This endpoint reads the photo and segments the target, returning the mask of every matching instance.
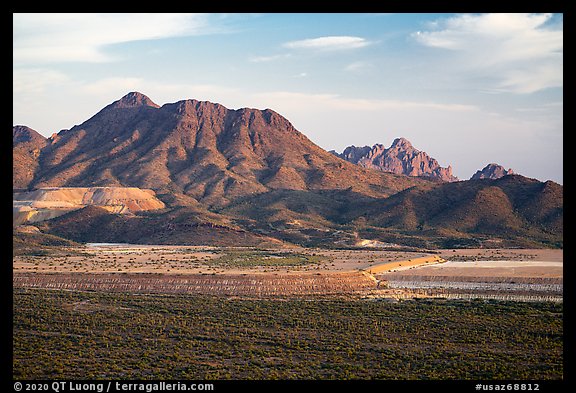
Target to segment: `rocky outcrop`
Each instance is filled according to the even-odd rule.
[[[494,163],[490,163],[481,170],[479,170],[472,176],[470,180],[485,179],[497,179],[507,175],[515,174],[514,173],[511,168],[507,170],[502,166]]]
[[[112,213],[122,214],[161,209],[165,207],[163,202],[157,199],[153,191],[130,187],[93,187],[89,188],[75,187],[55,187],[53,188],[45,188],[24,192],[17,192],[13,194],[13,225],[20,225],[24,223],[33,223],[51,219],[86,206],[100,206]]]
[[[430,157],[427,153],[415,149],[407,139],[403,138],[396,138],[388,149],[381,144],[376,144],[371,147],[367,146],[361,147],[350,146],[345,149],[341,155],[333,151],[331,152],[348,161],[366,168],[375,169],[380,171],[411,176],[428,177],[447,182],[458,181],[457,177],[453,176],[451,165],[446,168],[441,167],[435,159]]]

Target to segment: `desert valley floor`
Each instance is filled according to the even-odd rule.
[[[394,251],[371,249],[337,250],[295,248],[271,249],[113,244],[89,244],[83,248],[62,249],[58,255],[13,256],[14,312],[14,376],[18,378],[235,379],[532,379],[558,380],[563,378],[563,250],[544,249],[457,249],[426,251]]]
[[[448,250],[432,253],[371,250],[329,250],[296,248],[275,250],[236,248],[111,244],[89,244],[81,253],[64,253],[58,257],[32,256],[14,256],[14,285],[18,287],[53,288],[86,290],[95,289],[137,292],[168,293],[192,293],[263,296],[310,295],[318,294],[378,297],[395,299],[417,297],[497,298],[507,300],[561,300],[563,279],[563,250],[530,249],[526,250],[484,249]]]

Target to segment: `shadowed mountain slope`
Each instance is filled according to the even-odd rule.
[[[13,126],[13,188],[27,188],[34,177],[38,168],[38,158],[43,148],[48,144],[48,140],[31,128],[24,126]]]
[[[489,179],[440,184],[433,188],[425,190],[415,188],[403,191],[389,198],[377,200],[365,205],[364,211],[352,211],[346,216],[350,220],[364,219],[367,225],[395,230],[415,235],[428,236],[435,234],[449,234],[465,238],[471,235],[477,235],[515,241],[530,243],[530,239],[546,244],[557,245],[562,243],[563,233],[563,187],[551,181],[544,183],[518,175],[509,175],[496,180]]]

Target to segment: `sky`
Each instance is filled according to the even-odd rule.
[[[488,164],[497,163],[527,177],[563,183],[563,14],[379,14],[375,13],[171,14],[21,14],[13,14],[13,125],[26,125],[46,136],[84,122],[108,104],[135,90],[161,105],[187,99],[217,102],[231,109],[249,108],[272,109],[287,118],[295,127],[323,149],[341,152],[349,145],[362,146],[380,143],[387,147],[398,137],[407,138],[417,150],[423,150],[463,181]]]

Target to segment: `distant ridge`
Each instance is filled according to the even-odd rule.
[[[503,166],[493,163],[486,165],[482,170],[478,170],[471,178],[471,180],[484,179],[497,179],[504,176],[514,174],[513,170],[511,169],[506,170]]]
[[[361,147],[349,146],[340,154],[334,151],[332,153],[348,161],[366,168],[375,169],[380,171],[411,176],[416,176],[427,177],[447,182],[457,181],[459,179],[452,175],[452,167],[441,168],[437,161],[424,152],[415,149],[407,139],[403,138],[396,138],[390,147],[386,148],[381,144],[376,144],[371,147],[367,146]]]

